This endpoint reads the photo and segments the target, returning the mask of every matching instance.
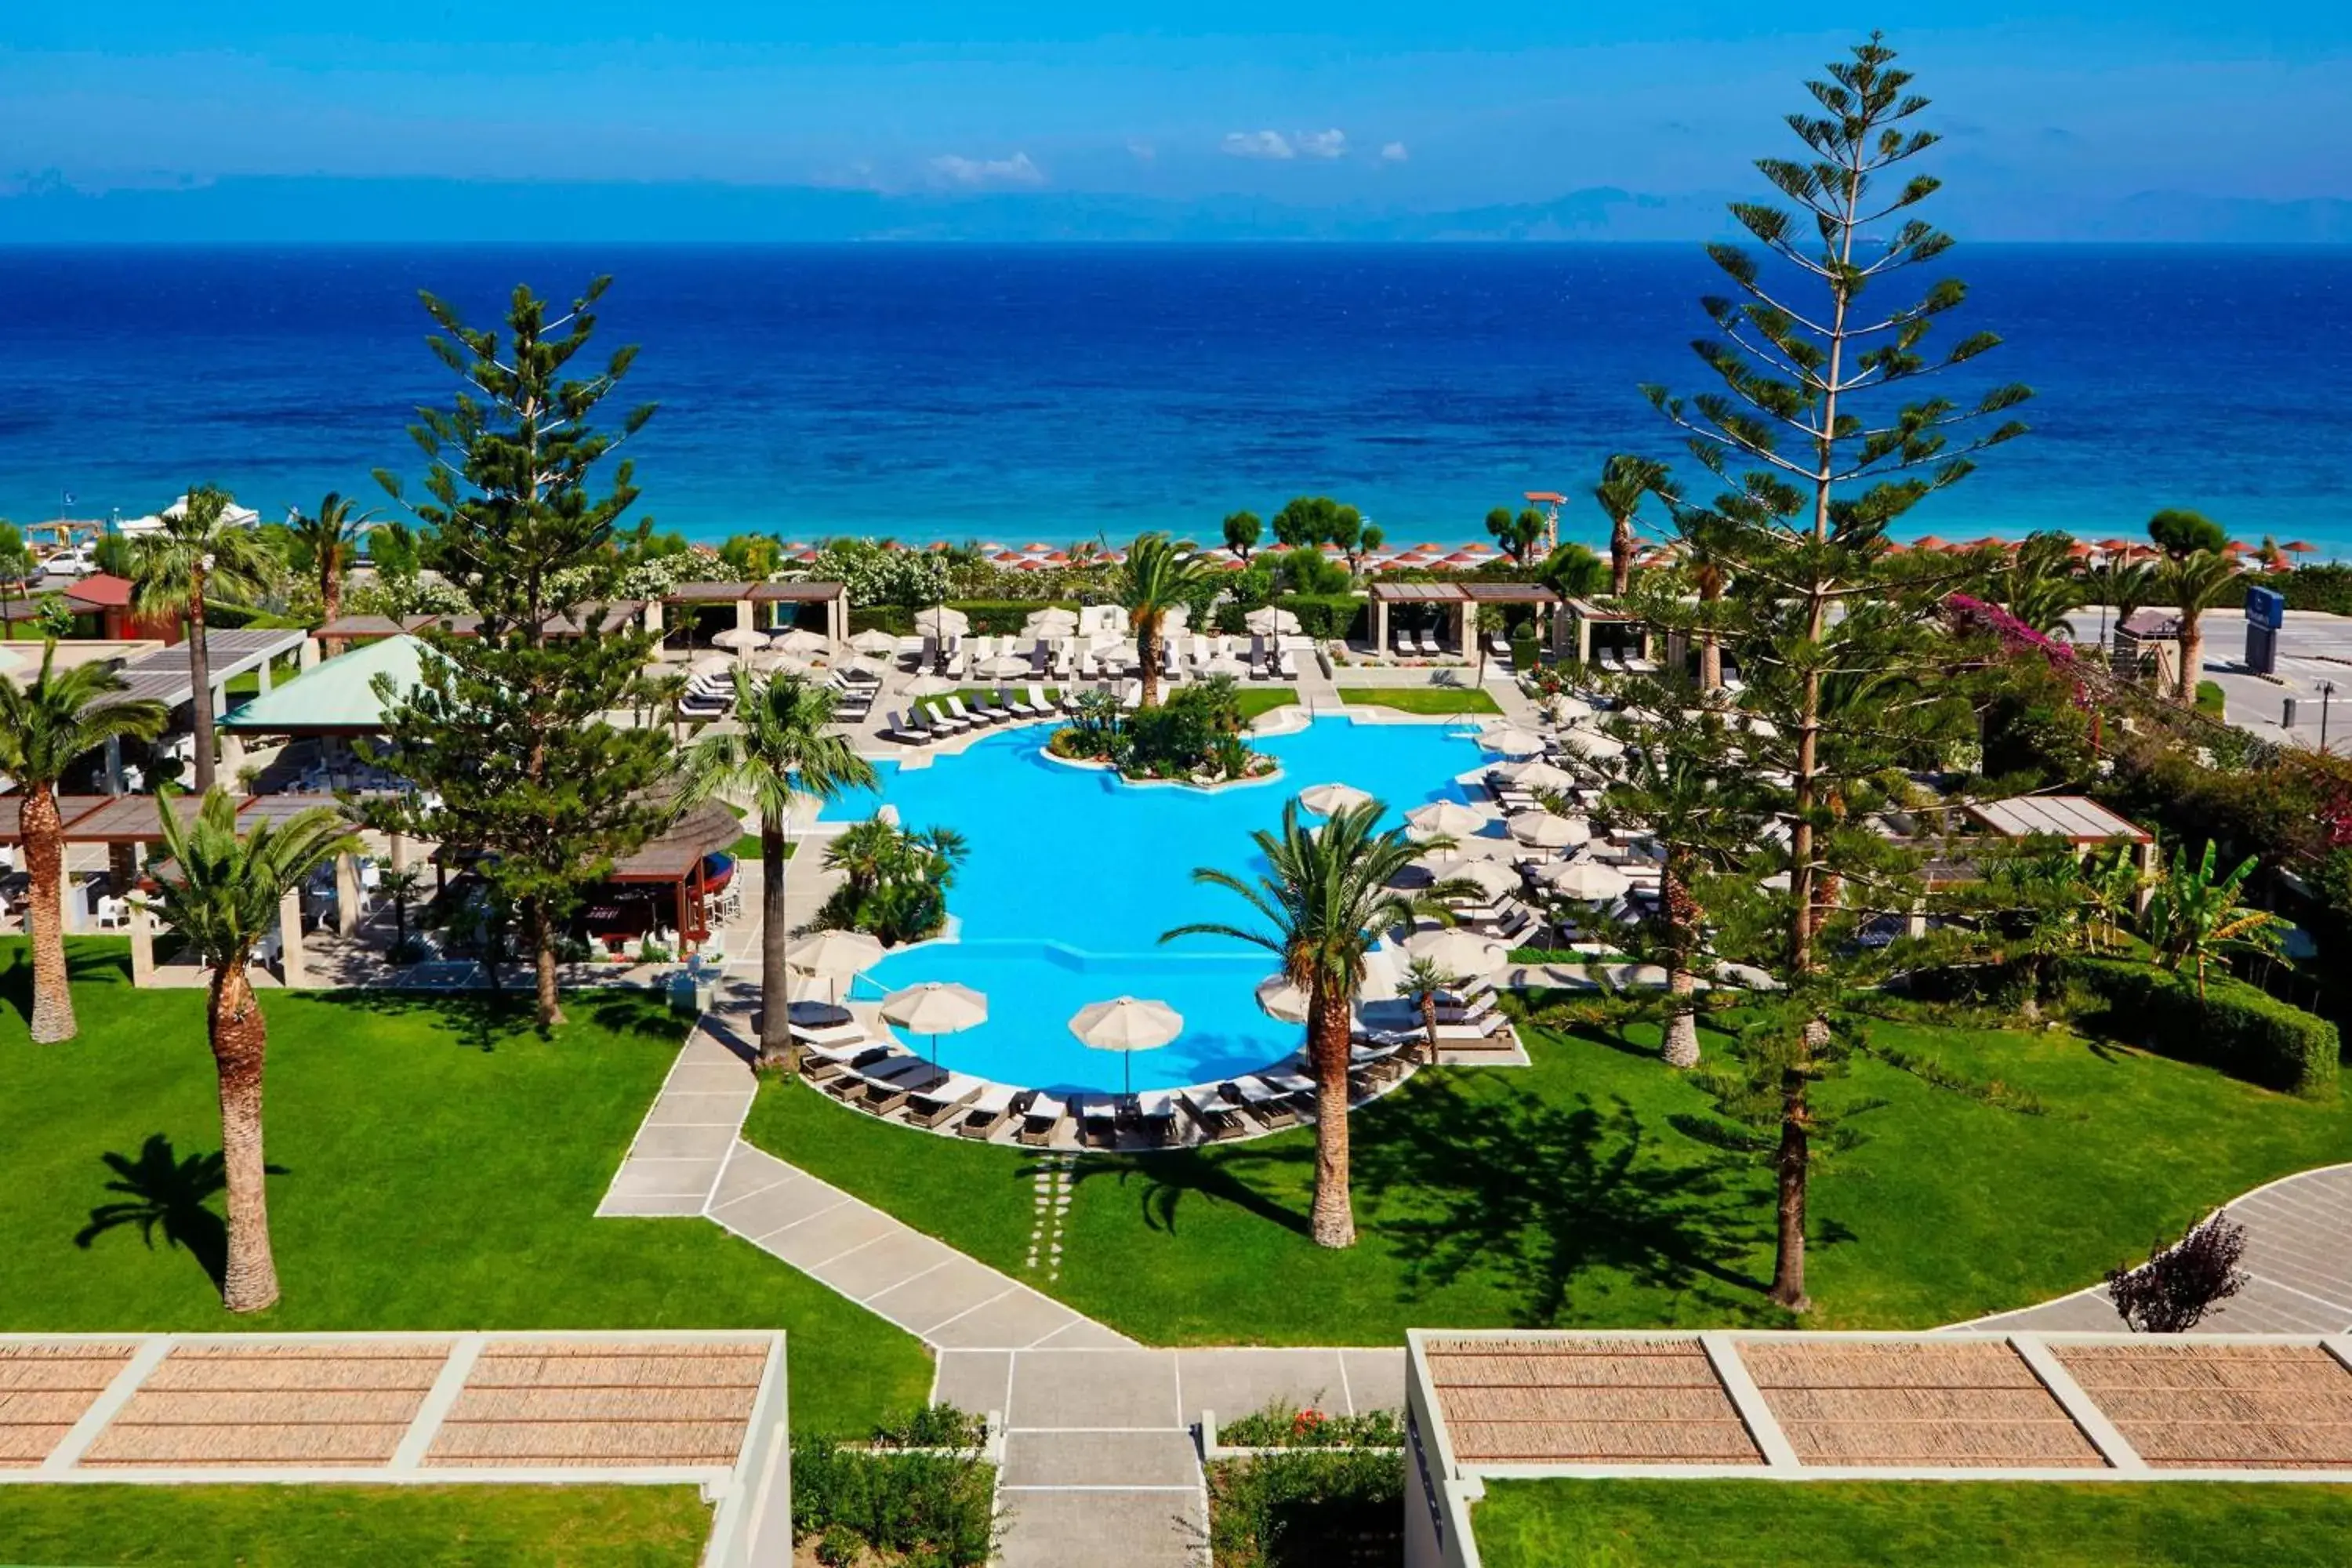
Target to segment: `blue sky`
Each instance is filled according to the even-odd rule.
[[[1790,13],[1706,0],[1667,5],[1258,4],[775,4],[592,0],[548,7],[455,2],[114,0],[106,5],[15,5],[0,32],[0,183],[53,172],[82,189],[165,186],[239,175],[719,181],[917,191],[1080,191],[1189,200],[1226,193],[1301,204],[1373,202],[1427,208],[1534,200],[1604,184],[1659,194],[1714,192],[1742,184],[1748,159],[1780,149],[1776,116],[1797,105],[1796,82],[1872,20],[1842,3],[1802,13],[1821,31],[1786,31]],[[1995,4],[1913,5],[1897,37],[1952,141],[1940,172],[1982,195],[2115,199],[2149,189],[2273,200],[2352,195],[2352,5],[2084,3],[2060,9]]]

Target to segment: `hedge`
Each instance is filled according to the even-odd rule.
[[[2299,566],[2295,571],[2265,578],[2263,585],[2274,587],[2283,593],[2287,609],[2322,611],[2339,615],[2352,614],[2352,565],[2330,564]]]
[[[1316,595],[1293,594],[1278,596],[1274,602],[1276,606],[1296,616],[1303,634],[1317,638],[1352,638],[1363,634],[1368,602],[1351,594]]]
[[[2192,978],[2138,961],[2080,956],[2067,961],[2066,975],[2093,993],[2105,1012],[2093,1024],[2116,1038],[2143,1042],[2160,1054],[2210,1064],[2232,1076],[2309,1100],[2336,1097],[2342,1046],[2336,1026],[2225,973],[2209,973],[2206,999],[2200,1007]]]

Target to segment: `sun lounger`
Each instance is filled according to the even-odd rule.
[[[1118,1099],[1107,1095],[1090,1094],[1074,1097],[1072,1108],[1079,1126],[1079,1139],[1082,1148],[1112,1150],[1117,1144],[1119,1121]]]
[[[1027,701],[1039,718],[1050,718],[1057,711],[1056,704],[1047,695],[1043,684],[1032,683],[1027,688]]]
[[[918,1068],[929,1070],[930,1064],[912,1056],[887,1051],[883,1058],[857,1067],[838,1077],[820,1083],[825,1092],[847,1103],[861,1097],[869,1085],[877,1082],[888,1085],[897,1075],[912,1073]]]
[[[909,1058],[909,1065],[886,1067],[862,1074],[866,1080],[850,1102],[878,1116],[887,1116],[906,1105],[914,1094],[937,1090],[948,1084],[953,1075],[920,1058]]]
[[[1141,686],[1139,681],[1129,681],[1122,689],[1119,699],[1119,706],[1122,710],[1131,712],[1138,710],[1141,705]]]
[[[933,738],[933,733],[928,727],[918,723],[909,723],[898,710],[892,710],[881,733],[882,738],[907,744],[929,745]]]
[[[1419,645],[1421,653],[1426,657],[1436,657],[1444,653],[1444,647],[1434,631],[1423,630],[1419,637]]]
[[[989,1086],[984,1080],[961,1074],[950,1074],[944,1083],[908,1095],[906,1121],[911,1125],[927,1129],[936,1128],[975,1101]]]
[[[1296,654],[1288,649],[1279,653],[1276,669],[1277,678],[1286,680],[1297,680],[1299,673]]]
[[[967,710],[960,697],[950,696],[943,700],[943,707],[949,716],[962,722],[966,727],[975,729],[985,727],[994,722],[993,717],[984,711],[976,713]]]
[[[1146,1147],[1165,1148],[1175,1142],[1175,1096],[1165,1090],[1146,1092],[1138,1097],[1133,1106],[1133,1114]]]
[[[808,1082],[823,1088],[864,1067],[896,1054],[894,1047],[879,1043],[868,1042],[862,1045],[833,1049],[805,1048],[802,1059],[802,1075]]]
[[[1009,710],[995,703],[984,695],[974,695],[970,710],[974,718],[984,723],[995,724],[1009,721],[1013,715]]]
[[[805,1047],[835,1054],[845,1048],[853,1049],[860,1046],[875,1043],[867,1027],[853,1019],[845,1022],[820,1025],[788,1023],[788,1028],[792,1037]]]
[[[1269,1129],[1286,1128],[1298,1124],[1300,1115],[1291,1103],[1292,1095],[1266,1082],[1259,1076],[1253,1075],[1222,1085],[1229,1099],[1244,1108],[1257,1122]]]
[[[1175,1103],[1200,1127],[1204,1142],[1218,1142],[1249,1135],[1255,1129],[1236,1104],[1230,1100],[1217,1088],[1195,1087],[1181,1090],[1175,1097]]]
[[[1034,1091],[1015,1089],[1010,1086],[988,1084],[970,1104],[954,1126],[959,1137],[983,1141],[988,1140],[1023,1113],[1034,1097]]]
[[[1010,686],[999,689],[999,704],[1017,721],[1027,721],[1043,716],[1042,710],[1015,694]]]
[[[1016,1136],[1018,1142],[1026,1147],[1046,1147],[1069,1121],[1069,1110],[1064,1101],[1042,1091],[1037,1093],[1023,1114],[1023,1123]]]

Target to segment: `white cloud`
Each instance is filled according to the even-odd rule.
[[[1138,139],[1131,139],[1127,143],[1127,150],[1137,162],[1149,163],[1156,159],[1156,146],[1150,142]]]
[[[931,158],[929,165],[936,175],[949,183],[971,188],[998,185],[1035,186],[1045,184],[1046,176],[1024,151],[1003,159],[975,159],[951,154]]]
[[[1289,141],[1277,132],[1266,130],[1255,132],[1236,132],[1226,134],[1222,141],[1221,149],[1227,155],[1252,159],[1289,160],[1297,155]]]
[[[1379,156],[1383,163],[1402,163],[1407,161],[1409,154],[1406,145],[1401,142],[1393,141],[1382,145]]]
[[[1301,132],[1297,139],[1297,149],[1302,155],[1327,160],[1341,158],[1347,151],[1347,137],[1341,130],[1332,129],[1320,132]]]

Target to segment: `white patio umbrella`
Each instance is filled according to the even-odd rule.
[[[1512,775],[1516,782],[1532,790],[1564,792],[1577,788],[1581,782],[1577,776],[1552,763],[1538,759],[1517,765]]]
[[[709,639],[712,646],[745,654],[755,648],[762,648],[768,646],[768,635],[751,628],[738,626],[730,626],[713,635]]]
[[[917,629],[921,634],[935,637],[964,636],[970,632],[969,619],[963,613],[950,606],[941,605],[924,609],[916,617]]]
[[[1334,783],[1310,786],[1299,793],[1298,799],[1305,809],[1317,815],[1328,816],[1341,811],[1357,808],[1372,801],[1374,797],[1365,792],[1345,784]]]
[[[1079,619],[1074,612],[1057,607],[1049,607],[1028,615],[1023,629],[1027,636],[1050,637],[1069,636],[1076,632]]]
[[[1460,838],[1474,837],[1481,833],[1491,818],[1461,803],[1450,801],[1439,801],[1405,813],[1409,837],[1419,841],[1437,837]]]
[[[1001,655],[980,663],[977,668],[979,673],[991,679],[1010,679],[1034,674],[1034,667],[1028,658],[1012,655]]]
[[[1255,997],[1262,1011],[1278,1021],[1295,1024],[1305,1024],[1312,999],[1307,992],[1284,974],[1276,973],[1260,982],[1255,988]]]
[[[1580,699],[1563,693],[1546,700],[1544,706],[1547,712],[1557,723],[1568,723],[1591,717],[1595,711],[1591,704]]]
[[[936,1061],[936,1038],[939,1034],[958,1032],[987,1021],[988,1010],[985,995],[969,987],[950,982],[926,982],[889,994],[881,1005],[882,1017],[894,1024],[929,1037]]]
[[[700,656],[688,665],[688,675],[702,676],[727,674],[734,668],[735,660],[723,654]]]
[[[1297,617],[1291,612],[1269,605],[1249,612],[1244,617],[1244,625],[1251,634],[1261,636],[1299,633],[1301,627]]]
[[[820,635],[803,628],[794,628],[775,634],[771,640],[771,646],[780,652],[797,658],[820,658],[833,651],[830,640]]]
[[[898,642],[896,636],[877,628],[869,628],[852,637],[850,642],[860,653],[887,657],[896,653]]]
[[[1490,898],[1505,896],[1521,890],[1521,879],[1514,868],[1492,859],[1449,858],[1429,863],[1427,868],[1434,882],[1466,881],[1477,887],[1480,892]]]
[[[1591,837],[1589,827],[1582,820],[1563,817],[1549,812],[1538,810],[1517,813],[1506,821],[1512,837],[1519,843],[1536,847],[1557,848],[1587,842]]]
[[[1480,749],[1490,753],[1510,756],[1533,756],[1543,750],[1543,741],[1532,732],[1508,726],[1482,730],[1476,739]]]
[[[1479,976],[1501,967],[1507,958],[1507,949],[1474,933],[1454,928],[1422,932],[1406,941],[1405,951],[1409,957],[1428,959],[1446,972],[1466,977]]]
[[[1542,880],[1565,898],[1588,902],[1606,902],[1622,897],[1631,889],[1630,879],[1612,867],[1593,860],[1572,860],[1550,867],[1539,874]]]
[[[1069,1021],[1070,1031],[1087,1047],[1122,1053],[1123,1093],[1131,1093],[1131,1055],[1138,1051],[1160,1048],[1180,1036],[1183,1026],[1181,1016],[1164,1003],[1125,997],[1084,1005]]]
[[[1171,635],[1183,631],[1189,626],[1190,609],[1181,604],[1169,607],[1163,614],[1161,624],[1162,633]]]
[[[1561,731],[1559,738],[1562,746],[1592,760],[1610,760],[1622,755],[1627,748],[1623,743],[1600,731],[1585,729],[1571,728]]]
[[[903,690],[909,698],[922,698],[949,695],[960,690],[959,684],[950,679],[935,675],[921,675],[908,681]]]
[[[823,931],[790,945],[785,952],[788,967],[831,984],[831,994],[837,1001],[843,983],[881,960],[884,952],[883,943],[869,933],[837,930]]]

